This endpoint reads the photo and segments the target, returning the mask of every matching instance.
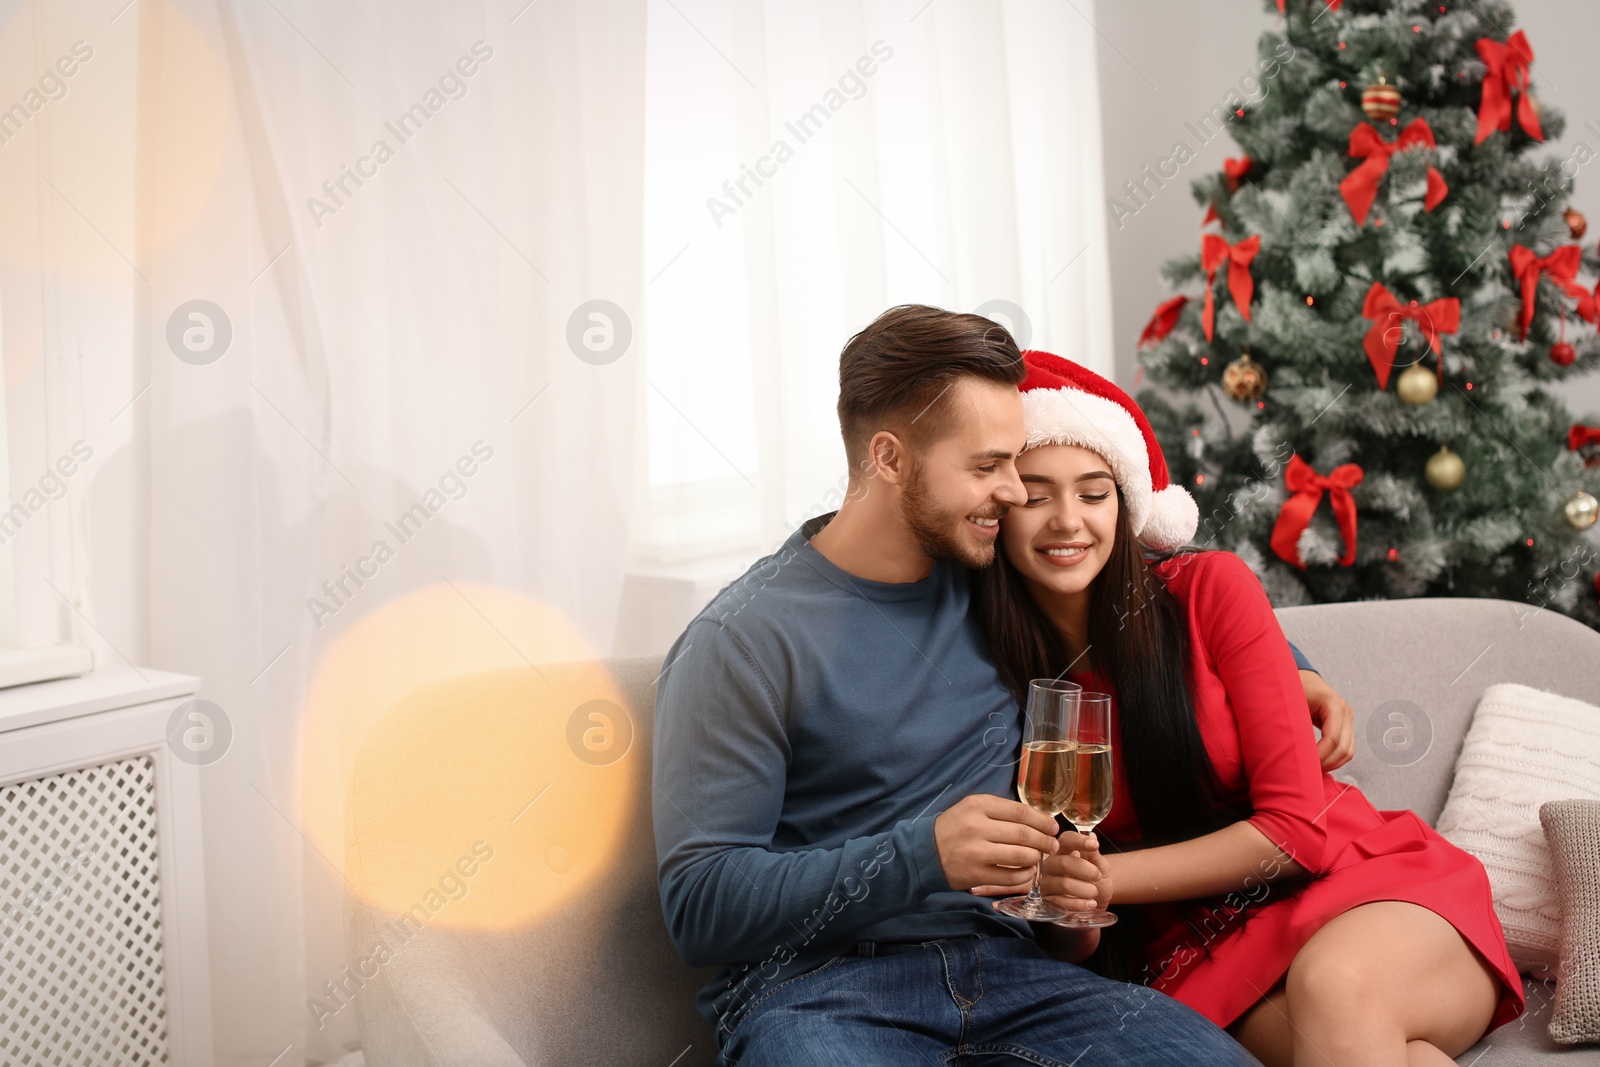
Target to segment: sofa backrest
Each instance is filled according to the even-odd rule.
[[[1285,633],[1356,711],[1356,757],[1335,776],[1358,786],[1378,809],[1412,809],[1432,825],[1441,813],[1472,713],[1488,685],[1513,682],[1600,704],[1600,633],[1567,617],[1529,605],[1490,599],[1434,598],[1388,601],[1369,601],[1279,609],[1277,614]]]

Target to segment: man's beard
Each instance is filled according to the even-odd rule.
[[[995,554],[995,540],[976,546],[964,537],[961,526],[966,520],[967,513],[958,514],[941,508],[933,500],[920,466],[913,461],[900,501],[901,514],[923,551],[932,558],[951,561],[968,568],[979,569],[989,566],[993,562]]]

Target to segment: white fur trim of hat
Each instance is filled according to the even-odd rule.
[[[1088,369],[1048,353],[1030,351],[1023,354],[1030,371],[1021,388],[1027,434],[1024,450],[1051,444],[1069,444],[1092,450],[1104,458],[1122,493],[1131,528],[1142,543],[1159,552],[1170,552],[1191,542],[1198,527],[1198,504],[1183,486],[1170,483],[1160,445],[1138,405],[1115,384]]]

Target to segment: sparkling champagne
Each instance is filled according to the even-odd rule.
[[[1074,762],[1073,753],[1077,747],[1073,742],[1057,740],[1041,740],[1024,743],[1018,779],[1018,792],[1021,802],[1051,817],[1061,812],[1073,789]]]
[[[1107,744],[1081,744],[1073,746],[1074,751],[1069,758],[1070,770],[1065,776],[1067,790],[1059,809],[1080,832],[1085,832],[1097,825],[1109,814],[1113,799],[1112,759],[1111,746]]]

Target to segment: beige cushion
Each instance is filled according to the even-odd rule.
[[[1551,1037],[1562,1043],[1600,1042],[1600,801],[1570,800],[1542,804],[1539,814],[1553,862],[1562,919],[1559,963],[1554,1012],[1548,1027]]]
[[[1600,799],[1600,707],[1521,685],[1501,684],[1488,687],[1479,703],[1455,767],[1455,777],[1436,828],[1450,841],[1481,859],[1486,867],[1512,959],[1525,974],[1554,979],[1559,953],[1560,913],[1551,861],[1539,819],[1539,807],[1550,800]]]

